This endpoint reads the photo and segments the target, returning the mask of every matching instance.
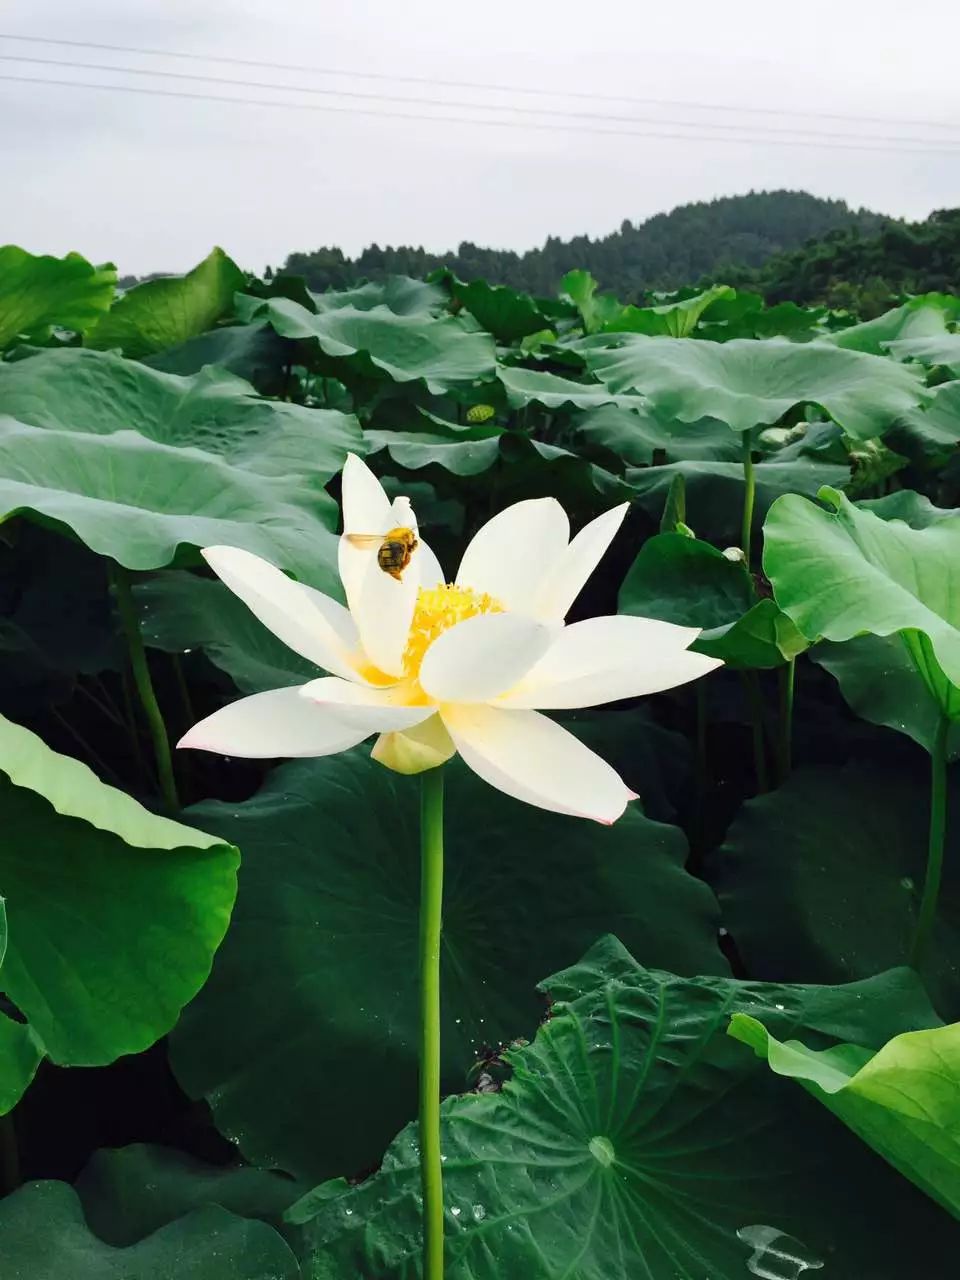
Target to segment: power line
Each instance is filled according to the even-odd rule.
[[[572,90],[461,80],[454,80],[343,69],[151,48],[0,32],[0,39],[46,45],[50,45],[207,62],[216,62],[238,66],[421,85],[437,88],[473,89],[492,92],[519,93],[533,96],[558,97],[685,109],[732,112],[738,114],[795,116],[815,119],[953,130],[960,128],[960,122],[952,122],[812,111],[801,111],[775,107],[741,106],[729,104],[605,94]]]
[[[798,136],[878,143],[913,143],[937,145],[938,139],[923,136],[864,134],[824,131],[813,128],[782,128],[775,126],[734,124],[719,122],[688,121],[655,117],[622,116],[580,111],[566,112],[547,107],[531,107],[471,102],[404,95],[395,95],[238,79],[201,74],[127,67],[0,53],[0,60],[84,70],[186,81],[194,81],[246,89],[257,89],[377,102],[540,116],[547,115],[559,120],[584,119],[607,123],[648,125],[742,133],[747,131],[776,137]],[[960,147],[960,137],[944,140]]]
[[[957,155],[957,146],[872,146],[860,143],[835,143],[777,138],[773,140],[751,136],[718,136],[714,134],[697,134],[598,128],[594,126],[560,125],[536,121],[480,119],[463,116],[417,113],[350,106],[342,107],[328,104],[289,102],[126,85],[102,84],[41,77],[25,77],[0,73],[0,81],[198,101],[205,101],[289,110],[359,115],[387,120],[399,119],[449,124],[461,124],[566,133],[580,133],[654,140],[689,141],[809,148],[821,150],[847,150],[883,153],[897,152],[914,155]]]

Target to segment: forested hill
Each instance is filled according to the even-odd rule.
[[[550,236],[542,247],[519,253],[462,242],[456,252],[430,253],[421,247],[369,245],[356,259],[346,258],[340,249],[330,247],[291,253],[281,269],[305,277],[312,289],[340,288],[362,279],[376,280],[391,274],[422,276],[439,266],[447,266],[463,279],[482,278],[538,294],[554,294],[564,273],[574,267],[587,268],[606,287],[627,301],[650,289],[673,289],[709,276],[733,274],[728,268],[759,268],[768,258],[838,230],[874,234],[893,220],[865,210],[852,210],[844,201],[822,199],[801,191],[781,191],[751,193],[684,205],[636,224],[625,219],[618,230],[596,240],[584,235],[568,240]]]
[[[805,305],[818,304],[847,309],[866,317],[877,315],[898,302],[903,295],[932,292],[960,293],[960,208],[937,211],[921,223],[889,222],[871,235],[857,228],[840,228],[796,250],[772,257],[758,269],[726,273],[725,282],[758,289],[772,303],[789,300]]]

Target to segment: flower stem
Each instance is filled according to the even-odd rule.
[[[420,987],[421,1003],[420,1088],[419,1131],[423,1213],[423,1280],[442,1280],[444,1267],[444,1238],[442,1171],[440,1140],[440,949],[442,921],[443,866],[443,793],[444,783],[442,767],[423,772],[421,799]]]
[[[153,686],[139,624],[132,596],[130,576],[125,568],[117,564],[112,572],[119,614],[127,646],[133,678],[148,725],[153,745],[160,787],[165,806],[174,813],[180,808],[174,777],[171,754],[166,729]]]
[[[931,776],[928,854],[926,873],[919,915],[910,955],[910,965],[917,970],[922,965],[935,921],[943,862],[946,815],[947,745],[950,721],[946,714],[941,713],[931,753]]]
[[[795,659],[791,658],[780,670],[779,674],[781,687],[781,693],[779,753],[779,780],[782,785],[790,775],[792,764],[793,711],[795,686]]]
[[[755,478],[751,447],[752,443],[752,431],[745,431],[742,435],[742,461],[745,486],[743,503],[741,541],[745,566],[749,573],[750,567],[753,516],[755,496]]]

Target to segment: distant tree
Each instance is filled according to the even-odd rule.
[[[772,257],[757,270],[735,273],[730,278],[732,283],[748,284],[760,290],[771,303],[791,299],[802,304],[823,304],[847,308],[868,318],[896,304],[903,295],[939,291],[960,294],[960,209],[938,210],[923,222],[905,223],[886,220],[871,232],[857,227],[836,230],[793,251]]]

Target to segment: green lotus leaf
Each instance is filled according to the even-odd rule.
[[[685,478],[681,474],[674,477],[668,491],[660,522],[660,533],[679,533],[686,537],[696,537],[693,532],[686,523],[686,497]]]
[[[275,1172],[242,1166],[224,1167],[208,1165],[176,1149],[133,1143],[120,1149],[96,1151],[75,1182],[87,1224],[98,1238],[115,1247],[126,1248],[186,1214],[207,1205],[216,1205],[241,1218],[258,1219],[281,1231],[296,1252],[299,1248],[299,1231],[282,1221],[285,1210],[307,1189],[305,1185]]]
[[[312,1178],[369,1168],[415,1108],[417,1067],[418,791],[415,781],[382,769],[361,749],[336,757],[282,766],[257,796],[243,804],[206,803],[189,810],[190,821],[244,843],[243,878],[234,920],[210,981],[182,1018],[171,1040],[173,1068],[188,1094],[209,1099],[218,1127],[253,1161]],[[481,1049],[533,1031],[539,1016],[532,975],[563,962],[608,928],[618,928],[647,959],[686,972],[725,972],[715,939],[716,915],[711,893],[683,869],[687,845],[679,829],[652,822],[634,808],[609,829],[599,829],[511,801],[455,762],[448,766],[443,981],[443,1078],[445,1090],[461,1089]]]
[[[953,377],[960,377],[960,332],[944,332],[930,336],[904,338],[888,343],[888,350],[896,359],[916,361],[927,366],[942,366],[948,369]]]
[[[262,1280],[295,1280],[301,1274],[298,1262],[279,1234],[262,1222],[244,1220],[214,1205],[200,1208],[128,1248],[118,1249],[98,1239],[89,1228],[75,1191],[64,1182],[31,1182],[0,1203],[0,1230],[4,1243],[4,1280]]]
[[[841,982],[859,978],[905,962],[916,925],[926,865],[928,780],[877,763],[870,768],[853,766],[798,769],[776,792],[746,801],[733,821],[724,842],[708,863],[707,875],[720,897],[725,922],[749,974],[768,981]],[[960,1011],[960,823],[947,825],[947,849],[935,933],[923,977],[942,1016],[955,1019]],[[960,796],[952,787],[947,810],[960,813]]]
[[[948,509],[934,505],[927,496],[908,489],[894,491],[879,498],[869,499],[862,499],[856,504],[858,509],[870,512],[887,521],[894,520],[902,521],[914,529],[922,529],[960,516],[960,508]]]
[[[510,407],[517,409],[534,402],[548,409],[560,409],[568,407],[587,409],[609,404],[643,411],[648,407],[642,397],[635,394],[615,395],[602,383],[581,383],[547,372],[502,364],[497,371],[497,376],[504,389]]]
[[[559,446],[544,443],[519,432],[505,432],[500,438],[500,451],[504,465],[498,476],[498,497],[503,506],[530,497],[555,497],[567,510],[582,519],[624,501],[630,501],[634,496],[632,487],[619,475]]]
[[[0,872],[9,932],[0,975],[0,989],[29,1023],[30,1046],[4,1022],[0,1042],[6,1051],[0,1061],[0,1097],[9,1102],[23,1081],[24,1065],[41,1049],[55,1062],[67,1065],[101,1065],[146,1048],[171,1029],[184,1005],[203,984],[228,924],[236,890],[237,851],[222,841],[150,813],[129,796],[100,782],[84,764],[50,750],[36,735],[8,721],[0,719],[0,808],[4,837],[0,850]]]
[[[620,589],[618,611],[703,629],[692,647],[737,668],[777,667],[806,649],[809,645],[788,617],[779,610],[773,600],[759,598],[751,578],[742,561],[731,561],[710,544],[675,532],[664,532],[645,541]]]
[[[796,341],[806,341],[822,335],[826,309],[822,307],[802,307],[791,301],[785,301],[766,308],[760,295],[739,290],[731,297],[719,298],[712,303],[708,314],[698,328],[698,336],[724,342],[736,338],[764,339],[781,336]]]
[[[333,290],[309,295],[310,309],[321,312],[350,308],[360,311],[369,311],[383,306],[398,316],[438,316],[446,309],[447,295],[443,288],[436,284],[396,274],[381,281],[370,281],[346,290]]]
[[[556,331],[548,328],[538,331],[523,338],[518,345],[519,352],[523,356],[535,356],[542,352],[544,348],[557,343],[558,335]]]
[[[642,466],[670,461],[699,460],[740,462],[740,448],[725,424],[710,418],[696,424],[683,424],[678,430],[676,424],[661,420],[642,402],[633,409],[607,404],[577,414],[572,421],[572,443],[580,450],[607,450],[629,466]]]
[[[735,1013],[727,1033],[753,1048],[775,1074],[796,1080],[871,1147],[952,1214],[960,1219],[960,1132],[956,1123],[960,1110],[960,1024],[904,1033],[895,1037],[874,1054],[860,1046],[843,1044],[818,1052],[795,1040],[781,1042],[768,1032],[763,1023],[750,1015]]]
[[[913,461],[926,468],[942,467],[956,452],[960,443],[960,379],[942,384],[932,390],[930,402],[925,409],[917,409],[903,416],[889,436],[890,443],[900,452],[906,454]]]
[[[491,285],[479,279],[468,283],[457,281],[454,287],[454,296],[473,316],[484,330],[493,335],[500,343],[511,344],[548,328],[549,320],[530,296],[504,285]]]
[[[843,697],[854,712],[866,721],[902,732],[932,753],[939,720],[939,712],[900,635],[882,636],[864,635],[842,643],[820,642],[811,649],[809,656],[836,679]],[[960,724],[953,723],[948,731],[947,754],[950,759],[960,758]]]
[[[0,351],[19,335],[33,336],[54,325],[79,332],[87,331],[109,307],[115,291],[116,269],[112,264],[95,267],[79,254],[69,253],[63,258],[36,256],[14,245],[0,246]]]
[[[917,530],[897,519],[885,520],[872,511],[856,507],[839,492],[826,488],[819,495],[835,509],[831,512],[801,497],[784,496],[771,509],[764,526],[764,568],[780,605],[807,637],[843,641],[865,632],[880,636],[900,633],[934,701],[950,719],[960,718],[960,515]]]
[[[849,466],[851,447],[863,447],[878,444],[878,441],[854,442],[845,437],[840,427],[830,419],[817,419],[810,421],[804,419],[789,426],[778,426],[766,428],[758,434],[754,442],[754,452],[759,452],[762,456],[782,463],[809,459]]]
[[[100,350],[117,349],[130,358],[139,358],[180,344],[205,332],[231,310],[234,294],[244,286],[245,274],[220,248],[214,248],[207,258],[183,276],[164,277],[139,284],[118,298],[110,309],[86,335],[85,345]]]
[[[357,420],[347,415],[259,399],[246,382],[213,367],[189,378],[162,373],[111,354],[69,349],[0,365],[0,520],[21,512],[59,528],[68,528],[93,550],[133,569],[157,569],[189,554],[188,550],[225,542],[259,554],[321,587],[338,590],[335,567],[337,507],[323,486],[342,466],[348,451],[364,452]]]
[[[582,320],[584,332],[591,335],[601,329],[606,321],[615,319],[623,310],[622,304],[611,294],[597,294],[598,284],[589,271],[582,269],[574,269],[566,273],[561,279],[561,299],[566,299],[573,303],[579,312]]]
[[[882,435],[898,418],[927,398],[920,375],[909,367],[855,351],[847,351],[818,342],[797,344],[778,339],[760,342],[740,338],[725,343],[689,342],[682,339],[599,335],[577,344],[589,370],[615,393],[638,392],[647,397],[657,415],[691,423],[708,416],[724,421],[737,433],[777,422],[788,412],[804,405],[818,406],[854,438],[867,439]]]
[[[744,479],[742,463],[695,459],[627,470],[626,478],[638,503],[658,521],[675,476],[683,475],[686,487],[688,523],[700,534],[718,545],[738,545],[741,534],[740,517],[743,501]],[[757,521],[763,518],[777,498],[789,493],[802,493],[814,497],[825,484],[840,489],[851,482],[848,467],[804,457],[783,461],[775,454],[756,463],[754,469],[756,489],[755,514]]]
[[[945,333],[948,319],[960,317],[960,299],[941,293],[929,293],[912,298],[901,306],[890,310],[871,320],[855,324],[828,336],[825,340],[838,347],[881,355],[885,355],[891,344],[898,340],[931,338]]]
[[[734,289],[724,285],[715,285],[702,292],[675,302],[655,305],[647,307],[624,306],[619,314],[605,319],[598,330],[603,333],[627,332],[658,336],[667,336],[678,338],[689,336],[697,327],[701,319],[720,300],[736,297]]]
[[[495,344],[490,334],[469,331],[459,319],[418,314],[397,314],[384,305],[364,310],[350,305],[314,313],[286,298],[275,298],[264,303],[255,316],[266,319],[281,337],[305,342],[324,357],[320,364],[335,374],[363,378],[387,379],[400,383],[422,381],[433,395],[440,395],[455,387],[493,378],[495,370]]]
[[[416,408],[416,417],[411,419],[408,405],[396,406],[387,401],[383,406],[383,411],[374,418],[374,431],[381,431],[385,434],[407,432],[411,439],[417,438],[419,433],[441,435],[450,439],[477,440],[500,434],[503,428],[496,423],[497,410],[494,406],[483,403],[471,406],[463,415],[464,420],[460,421],[432,412],[421,405]],[[482,415],[476,420],[477,411]]]
[[[0,1012],[0,1117],[11,1111],[31,1082],[44,1055],[43,1046],[29,1025],[15,1020]],[[0,897],[0,980],[8,936],[5,900]]]
[[[475,428],[467,432],[444,434],[415,431],[387,431],[369,430],[364,433],[371,454],[384,449],[396,465],[408,470],[418,470],[430,465],[437,465],[458,476],[473,476],[489,470],[499,458],[501,428]]]
[[[785,1276],[820,1268],[844,1277],[947,1274],[941,1265],[956,1234],[951,1219],[895,1174],[812,1100],[775,1077],[724,1033],[733,1012],[760,1016],[778,1035],[831,1036],[843,1026],[871,1049],[880,1025],[891,1026],[910,1006],[926,1021],[933,1016],[914,978],[895,972],[846,989],[773,986],[716,978],[683,979],[641,968],[615,939],[599,942],[581,963],[542,984],[553,1004],[533,1043],[508,1053],[514,1073],[501,1092],[450,1099],[441,1108],[447,1275],[452,1280],[608,1280],[612,1277],[741,1279],[748,1274]],[[307,1234],[313,1280],[357,1275],[406,1280],[419,1276],[419,1177],[417,1131],[412,1125],[392,1143],[379,1173],[355,1188],[340,1180],[320,1186],[289,1212]]]
[[[264,320],[246,324],[222,326],[151,356],[144,357],[144,363],[163,372],[181,375],[197,375],[206,365],[216,365],[252,384],[260,394],[284,397],[288,389],[288,370],[296,345],[279,337]]]

